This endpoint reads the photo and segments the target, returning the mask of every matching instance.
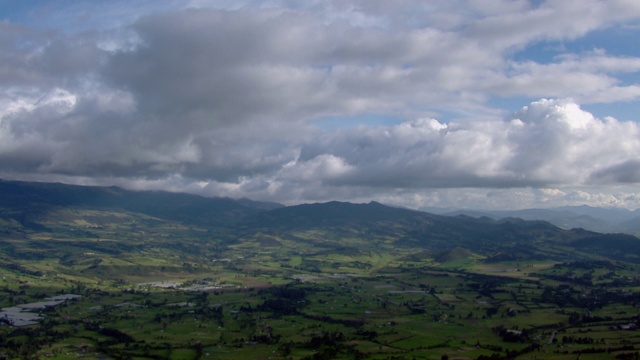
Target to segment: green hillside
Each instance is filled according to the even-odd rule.
[[[596,233],[578,229],[564,230],[545,222],[436,215],[386,206],[378,203],[356,204],[337,202],[284,206],[247,200],[215,199],[176,193],[129,191],[125,189],[0,181],[0,305],[5,325],[0,327],[0,353],[10,358],[200,359],[205,358],[236,359],[272,358],[277,359],[442,359],[515,359],[544,358],[561,359],[634,358],[640,349],[635,330],[640,321],[636,305],[640,299],[638,238],[628,235]],[[37,320],[21,327],[15,314],[61,293],[83,296],[55,307],[29,311]]]

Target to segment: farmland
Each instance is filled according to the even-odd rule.
[[[116,283],[100,287],[86,286],[81,283],[57,289],[56,293],[71,292],[83,296],[44,312],[45,319],[40,325],[25,327],[2,327],[4,352],[16,357],[91,358],[100,355],[112,358],[206,358],[207,354],[216,358],[409,358],[439,359],[444,358],[571,358],[581,353],[586,358],[624,357],[636,353],[638,316],[635,306],[640,297],[633,289],[635,268],[605,269],[609,264],[589,264],[590,268],[605,272],[603,279],[596,286],[558,281],[556,277],[579,272],[580,264],[563,263],[525,276],[516,277],[475,273],[464,270],[450,270],[434,267],[386,268],[369,275],[320,273],[306,279],[283,278],[283,284],[264,286],[265,280],[241,277],[235,285],[223,286],[223,278],[212,278],[169,287]],[[21,281],[5,279],[2,290],[4,304],[32,301],[55,289],[42,280],[23,277]],[[197,283],[215,284],[203,292],[192,286]]]
[[[0,327],[0,353],[9,358],[96,359],[577,359],[636,359],[640,350],[639,284],[637,255],[620,250],[638,240],[632,236],[596,234],[580,230],[562,230],[545,223],[517,221],[497,222],[476,219],[439,217],[380,205],[334,203],[265,210],[221,210],[224,215],[198,216],[172,215],[177,199],[166,208],[121,204],[113,207],[104,196],[98,204],[62,204],[48,198],[45,207],[20,201],[39,211],[27,211],[6,200],[1,210],[0,308],[15,308],[63,295],[76,295],[55,305],[30,310],[41,319],[36,325],[19,326],[7,318]],[[81,189],[85,200],[92,189]]]

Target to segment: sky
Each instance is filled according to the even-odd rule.
[[[376,201],[409,208],[444,207],[487,209],[516,209],[573,205],[640,208],[640,41],[640,2],[636,0],[427,0],[265,0],[132,0],[0,0],[0,178],[91,185],[114,185],[132,189],[174,191],[293,204],[334,200],[357,202]]]

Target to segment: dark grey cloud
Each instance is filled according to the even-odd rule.
[[[623,161],[604,168],[596,172],[592,176],[592,180],[595,182],[612,183],[610,182],[621,183],[635,184],[640,183],[640,160],[636,159],[631,159],[629,160]]]
[[[34,87],[43,88],[59,86],[74,86],[87,75],[94,72],[104,59],[103,52],[96,46],[96,38],[88,34],[81,36],[65,36],[54,31],[38,31],[19,25],[0,21],[0,45],[3,50],[0,56],[0,85],[4,87]]]
[[[389,85],[379,67],[406,53],[407,41],[385,33],[373,33],[347,27],[324,24],[321,19],[294,12],[228,12],[213,10],[194,10],[148,17],[137,22],[135,28],[143,44],[133,51],[119,52],[112,57],[104,73],[107,80],[115,86],[124,88],[135,94],[140,109],[151,113],[188,115],[203,112],[208,120],[229,123],[273,116],[292,121],[324,113],[343,112],[350,107],[349,101],[369,97],[375,86]],[[387,88],[384,93],[392,94]]]

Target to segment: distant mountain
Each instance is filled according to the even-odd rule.
[[[293,228],[348,225],[370,225],[374,223],[403,220],[414,218],[428,218],[432,215],[412,210],[391,207],[375,202],[371,202],[367,204],[356,204],[344,202],[333,201],[328,203],[305,204],[285,207],[257,214],[244,220],[242,224],[254,227],[270,227]]]
[[[636,236],[640,236],[640,217],[637,217],[632,219],[616,225],[616,229],[620,232],[631,234]]]
[[[625,234],[611,234],[603,235],[600,234],[580,239],[571,243],[571,246],[580,251],[598,254],[606,254],[606,256],[612,259],[631,262],[640,262],[640,242],[636,237]]]
[[[475,217],[487,217],[497,220],[508,217],[519,218],[525,220],[539,220],[546,221],[564,229],[581,228],[592,231],[607,233],[613,233],[622,232],[632,234],[640,234],[640,210],[632,211],[626,209],[612,208],[600,208],[583,205],[584,206],[571,206],[543,209],[505,210],[479,210],[465,209],[433,208],[425,207],[420,210],[449,216],[464,215]]]
[[[0,180],[0,209],[11,209],[11,216],[22,223],[30,223],[37,216],[56,206],[64,207],[111,208],[140,213],[151,216],[170,219],[187,223],[208,226],[229,224],[249,215],[283,206],[279,204],[253,201],[246,199],[236,200],[229,198],[209,198],[190,194],[155,191],[131,191],[116,187],[80,186],[55,183],[22,182]]]
[[[155,237],[147,238],[145,234],[155,233],[159,236],[164,231],[159,224],[169,221],[184,224],[191,230],[216,230],[217,237],[224,236],[224,244],[246,244],[247,248],[280,246],[284,242],[296,248],[347,254],[360,254],[383,251],[393,252],[398,249],[415,249],[420,256],[434,256],[442,262],[473,256],[491,261],[534,259],[564,260],[581,256],[588,258],[605,256],[640,262],[640,258],[626,256],[624,249],[640,249],[640,240],[630,235],[607,235],[581,229],[561,228],[546,221],[522,219],[547,217],[555,221],[580,218],[586,222],[596,222],[584,214],[575,214],[568,210],[525,210],[517,212],[477,212],[440,215],[388,206],[375,202],[360,204],[334,202],[286,206],[243,199],[211,198],[186,194],[155,191],[131,191],[116,187],[98,187],[26,182],[0,181],[0,239],[27,239],[34,233],[64,234],[70,238],[98,239],[105,236],[138,239],[126,246],[155,246]],[[130,218],[135,234],[120,232],[120,227],[105,230],[115,218]],[[167,246],[183,252],[195,251],[188,244],[189,235],[180,235],[187,242],[183,244],[171,240]],[[94,244],[90,241],[82,243],[103,248],[110,242]]]
[[[388,238],[395,238],[394,246],[407,247],[420,247],[440,252],[458,247],[473,252],[489,255],[495,252],[508,250],[515,258],[540,257],[548,256],[546,249],[539,250],[547,245],[561,246],[578,239],[595,236],[599,234],[582,230],[565,230],[544,221],[526,221],[515,218],[496,220],[487,217],[477,218],[463,215],[455,216],[438,215],[417,211],[391,207],[374,202],[366,204],[354,204],[342,202],[329,202],[291,206],[260,213],[247,217],[238,223],[242,227],[263,232],[283,233],[281,232],[329,231],[333,234],[340,234],[342,241],[345,245],[350,239],[361,238],[368,239],[371,244],[378,243]]]
[[[640,217],[640,210],[631,211],[627,209],[619,208],[607,208],[593,207],[586,205],[579,206],[568,206],[556,208],[556,210],[565,211],[580,215],[584,215],[603,220],[613,224],[616,224],[628,221],[634,218]]]

